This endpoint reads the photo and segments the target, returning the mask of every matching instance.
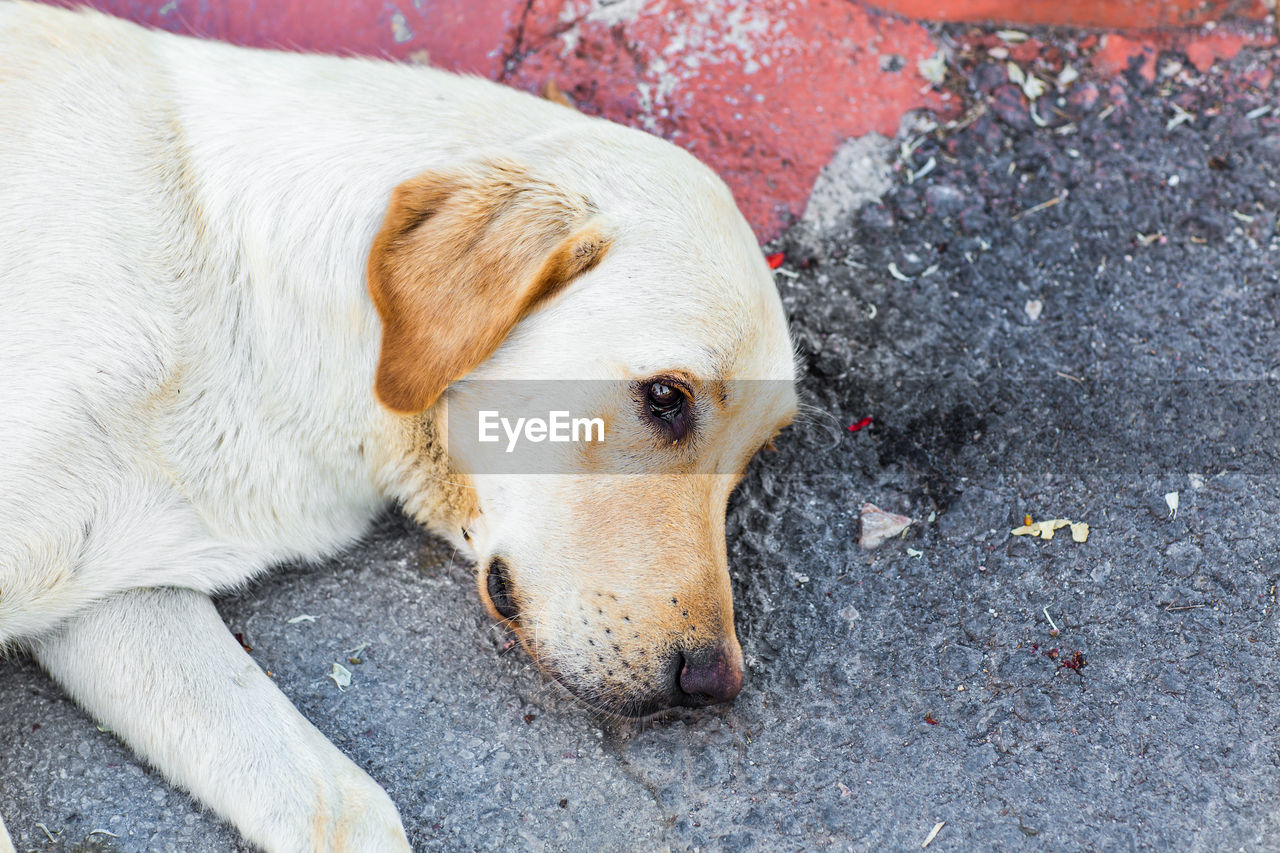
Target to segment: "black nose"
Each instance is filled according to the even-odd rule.
[[[700,707],[730,701],[738,695],[742,684],[743,672],[737,655],[730,656],[723,647],[717,645],[680,652],[681,660],[677,668],[676,703],[687,707]]]
[[[503,619],[514,620],[518,614],[518,605],[512,587],[509,568],[503,560],[495,557],[489,565],[486,583],[486,590],[494,608]]]

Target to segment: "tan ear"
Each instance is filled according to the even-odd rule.
[[[594,221],[589,203],[535,178],[517,163],[493,162],[472,169],[424,173],[396,187],[383,223],[373,242],[368,265],[368,288],[382,321],[383,333],[375,384],[376,395],[385,407],[400,414],[418,413],[432,406],[446,387],[490,356],[526,314],[574,278],[599,263],[610,243]]]

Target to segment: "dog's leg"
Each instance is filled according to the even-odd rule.
[[[271,851],[408,851],[409,847],[394,804],[377,784],[327,740],[294,707],[232,637],[208,597],[185,589],[137,589],[104,600],[71,620],[61,632],[37,644],[33,650],[40,663],[88,711],[169,778],[228,820],[249,840]]]
[[[0,853],[16,853],[15,849],[3,823],[3,819],[0,817]]]

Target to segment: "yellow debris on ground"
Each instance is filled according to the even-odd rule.
[[[1011,530],[1011,534],[1017,536],[1029,535],[1046,540],[1052,540],[1056,530],[1069,526],[1072,540],[1077,543],[1083,543],[1087,541],[1090,532],[1088,523],[1082,522],[1073,522],[1069,519],[1061,518],[1036,522],[1030,521],[1028,516],[1027,523]]]

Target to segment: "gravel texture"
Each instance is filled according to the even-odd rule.
[[[936,822],[946,822],[929,849],[1171,850],[1280,849],[1280,773],[1276,686],[1277,410],[1280,115],[1254,111],[1277,103],[1266,54],[1248,53],[1204,78],[1163,65],[1160,79],[1083,80],[1037,104],[1038,127],[1003,64],[965,53],[948,80],[976,106],[957,126],[907,136],[887,195],[820,234],[801,224],[781,241],[789,259],[779,280],[805,366],[806,418],[757,463],[731,503],[729,537],[748,683],[733,705],[628,726],[598,719],[548,684],[480,611],[467,565],[392,515],[360,547],[324,566],[287,568],[221,604],[227,621],[308,717],[391,792],[417,850],[707,850],[918,849]],[[234,834],[156,776],[72,706],[28,660],[0,661],[0,810],[20,850],[241,850]],[[858,549],[858,508],[865,500],[918,519],[905,535],[871,553]],[[1089,522],[1087,543],[1010,536],[1026,515]],[[326,675],[336,660],[355,674],[344,693]],[[856,434],[845,427],[870,414],[874,422]]]

